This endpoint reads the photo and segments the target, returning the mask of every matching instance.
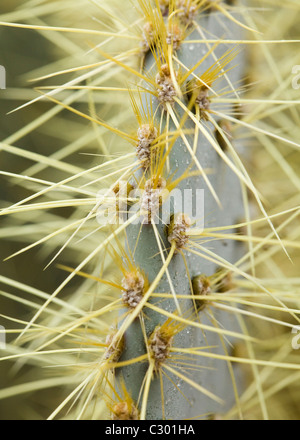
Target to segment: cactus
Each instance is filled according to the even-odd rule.
[[[136,266],[142,269],[150,282],[154,281],[166,259],[172,242],[176,243],[177,253],[172,258],[166,272],[156,288],[156,292],[173,293],[174,297],[162,302],[160,307],[170,313],[177,309],[179,316],[191,315],[190,319],[210,327],[214,330],[216,324],[207,313],[202,310],[197,318],[197,307],[192,318],[191,310],[193,306],[191,282],[194,278],[202,273],[211,276],[215,273],[219,264],[207,260],[199,255],[186,234],[186,228],[176,233],[180,241],[186,236],[188,241],[179,244],[175,234],[170,234],[170,220],[173,214],[178,215],[184,208],[188,210],[185,214],[193,215],[192,209],[198,208],[193,220],[201,223],[201,216],[205,218],[205,228],[211,224],[220,226],[236,224],[243,214],[242,200],[239,179],[229,166],[223,162],[219,153],[224,151],[215,151],[203,133],[197,133],[198,129],[195,123],[187,120],[182,128],[191,130],[191,135],[178,134],[169,154],[166,175],[184,176],[189,165],[204,175],[188,176],[176,187],[184,199],[172,208],[168,219],[164,214],[164,206],[170,202],[171,195],[163,204],[158,217],[153,216],[157,224],[131,225],[127,228],[127,238],[129,249],[133,253]],[[217,365],[210,360],[199,360],[191,358],[190,362],[200,365],[202,369],[188,376],[199,385],[203,384],[211,392],[206,395],[191,387],[191,382],[187,383],[172,374],[172,380],[167,378],[169,371],[163,369],[163,364],[154,370],[147,402],[147,418],[160,419],[164,415],[168,418],[186,417],[203,413],[217,413],[221,411],[220,399],[226,400],[228,410],[234,401],[234,388],[229,389],[222,384],[230,384],[232,372],[225,363],[217,368],[215,375],[208,369]],[[224,70],[230,70],[229,77],[233,84],[237,83],[242,74],[242,55],[229,62],[223,69],[216,63],[230,48],[223,44],[212,51],[198,45],[184,46],[180,40],[175,51],[174,42],[172,49],[181,64],[193,68],[196,60],[200,67],[192,72],[204,82],[210,80],[209,86],[220,90],[228,88],[228,78]],[[197,347],[206,343],[210,346],[220,345],[220,337],[225,346],[220,351],[229,349],[220,335],[185,325],[173,340],[174,347]],[[184,114],[180,113],[181,107],[167,96],[158,97],[157,120],[164,116],[163,131],[168,130],[169,136],[178,129]],[[187,78],[186,89],[191,88],[187,96],[182,89],[182,102],[187,106],[187,97],[195,101],[194,109],[198,114],[200,123],[206,127],[210,127],[205,121],[206,110],[213,112],[214,103],[203,106],[201,100],[202,84],[192,89],[193,76],[191,72]],[[120,371],[135,400],[138,399],[145,375],[150,374],[147,366],[131,365]],[[125,334],[127,344],[122,360],[129,359],[146,350],[143,332],[135,321]],[[238,244],[223,241],[214,244],[214,253],[232,263],[239,258],[240,248]],[[144,321],[146,336],[151,338],[156,328],[164,324],[167,318],[164,314],[146,308]],[[221,36],[218,22],[213,13],[209,12],[206,16],[199,14],[197,26],[206,30],[209,35]],[[238,327],[225,312],[215,317],[226,329],[238,332]],[[163,19],[158,12],[151,31],[160,37]],[[225,38],[240,39],[241,27],[237,25]],[[145,59],[145,71],[150,70],[156,60],[150,53]],[[162,382],[165,395],[164,408],[159,404],[157,396]],[[198,37],[198,30],[190,30],[185,42]],[[209,73],[214,67],[217,71],[216,77],[221,76],[221,81],[212,81],[213,75]],[[224,28],[228,29],[232,21],[223,17]],[[178,380],[183,394],[177,393],[174,385]],[[162,64],[166,64],[168,58],[167,54],[161,53]],[[175,300],[178,293],[186,296],[187,300]],[[158,57],[155,51],[159,43],[153,40],[153,54]],[[235,62],[239,65],[238,72],[231,70]],[[192,198],[188,199],[189,191],[185,200],[186,189],[192,191]],[[202,206],[199,188],[203,190],[204,198]],[[146,95],[142,106],[149,106]],[[159,300],[156,298],[148,301],[155,304]],[[205,176],[205,169],[213,171]],[[159,84],[162,96],[164,92],[163,87]],[[230,192],[221,189],[230,188]],[[189,395],[189,402],[184,398]],[[176,24],[171,22],[169,28]],[[201,60],[203,53],[207,55]],[[200,119],[200,111],[204,115]],[[145,180],[151,175],[151,170]],[[193,19],[189,25],[193,26]],[[191,97],[193,90],[195,97]],[[177,367],[180,369],[180,360]]]
[[[39,75],[43,80],[74,72],[79,75],[62,86],[45,86],[33,101],[48,100],[54,104],[53,108],[2,143],[1,150],[38,162],[21,174],[10,172],[1,173],[23,184],[32,192],[0,212],[6,219],[4,235],[31,231],[34,241],[12,255],[19,256],[39,244],[46,243],[46,253],[52,252],[50,264],[60,259],[59,269],[69,273],[49,294],[1,275],[0,281],[6,286],[3,295],[33,309],[30,318],[6,317],[24,326],[11,332],[19,334],[3,360],[16,362],[13,369],[18,375],[25,360],[33,367],[50,366],[64,369],[63,374],[31,381],[0,391],[0,398],[48,388],[62,387],[65,396],[52,406],[48,418],[109,418],[116,420],[254,417],[256,406],[265,420],[269,417],[266,399],[290,384],[296,383],[299,367],[288,343],[289,334],[279,333],[273,343],[274,353],[270,357],[261,340],[265,331],[271,341],[273,328],[294,329],[299,321],[296,297],[298,280],[275,274],[281,264],[272,256],[278,253],[286,259],[299,248],[298,228],[281,237],[299,216],[296,195],[285,204],[279,199],[278,209],[268,214],[262,189],[257,187],[258,176],[243,164],[256,160],[249,151],[248,129],[257,138],[269,156],[277,162],[297,190],[300,185],[287,158],[272,143],[281,143],[295,149],[300,147],[292,138],[254,120],[277,117],[266,111],[261,101],[242,98],[248,55],[239,45],[243,41],[250,47],[260,44],[269,63],[274,65],[268,48],[275,40],[263,43],[252,17],[244,13],[252,4],[202,0],[136,0],[135,9],[123,5],[126,22],[113,15],[108,4],[105,14],[112,22],[102,29],[46,26],[39,18],[32,26],[15,22],[26,18],[26,10],[15,11],[10,19],[1,20],[2,26],[35,29],[74,56],[74,44],[66,35],[84,35],[95,39],[85,65],[78,68],[68,64],[55,75]],[[84,122],[89,124],[88,132],[76,139],[66,129],[62,134],[69,146],[49,156],[31,153],[14,145],[22,136],[63,110],[80,122],[70,126],[81,132]],[[64,161],[64,156],[95,140],[96,160],[90,168]],[[290,98],[278,100],[275,92],[270,101],[277,105],[287,106],[291,124],[297,120],[297,111]],[[7,286],[27,292],[31,299],[21,298],[6,292]],[[97,109],[92,95],[97,92],[106,105]],[[276,282],[256,268],[264,263]],[[41,239],[35,230],[41,223],[48,234]],[[56,177],[43,172],[48,166],[63,174]],[[245,104],[257,107],[244,116]],[[269,381],[273,370],[278,376],[277,384]],[[36,6],[36,16],[44,14],[44,6]],[[262,171],[265,156],[259,151],[262,161],[256,168]],[[62,208],[61,213],[53,215],[51,208]],[[257,220],[252,219],[252,208],[255,204]],[[96,2],[96,11],[103,13],[102,6]],[[292,373],[289,383],[283,372]],[[19,111],[32,108],[26,103]],[[63,98],[59,94],[62,90],[69,93]],[[87,95],[88,112],[83,106]]]

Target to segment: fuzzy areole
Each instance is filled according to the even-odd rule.
[[[154,177],[146,181],[141,201],[141,211],[144,216],[144,223],[151,223],[151,219],[154,219],[161,205],[164,192],[167,184],[165,179],[161,177]]]
[[[126,274],[122,281],[122,285],[123,289],[122,298],[123,302],[131,308],[135,308],[140,302],[143,296],[144,292],[145,282],[144,278],[138,271]]]
[[[172,334],[173,333],[169,334],[160,327],[157,327],[154,331],[150,337],[148,342],[150,354],[154,361],[155,366],[155,370],[158,371],[161,365],[165,362],[168,357],[170,353],[170,349],[172,345],[173,338]]]
[[[160,72],[156,76],[156,83],[158,86],[157,92],[158,94],[158,99],[165,109],[167,103],[174,105],[174,98],[177,94],[171,75],[169,65],[165,64],[161,66]]]
[[[156,127],[152,126],[149,124],[143,124],[138,130],[137,134],[138,138],[137,152],[137,156],[139,160],[142,164],[144,168],[148,168],[151,163],[151,147],[156,139],[158,135],[158,131]]]
[[[174,241],[176,245],[176,250],[177,252],[184,247],[187,243],[189,239],[187,232],[190,227],[192,223],[188,215],[181,213],[171,216],[170,223],[167,229],[168,233],[168,240],[171,245]]]
[[[128,404],[128,402],[120,402],[116,404],[115,404],[112,410],[113,415],[112,418],[114,420],[139,420],[139,413],[137,408],[132,404]]]

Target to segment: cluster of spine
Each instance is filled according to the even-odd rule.
[[[168,228],[168,240],[170,244],[175,243],[176,248],[176,252],[183,248],[188,242],[189,238],[187,234],[187,230],[191,225],[191,221],[189,217],[185,214],[179,213],[172,217],[170,224]]]
[[[138,160],[140,161],[144,168],[148,168],[151,163],[151,148],[158,135],[158,131],[157,131],[156,127],[152,126],[149,124],[143,124],[138,130],[137,134],[138,138],[138,144],[136,149]]]
[[[145,284],[144,277],[140,273],[136,272],[137,273],[130,273],[126,274],[122,282],[123,291],[122,298],[123,302],[131,308],[135,308],[140,302],[143,296]]]
[[[164,105],[164,108],[166,108],[166,103],[170,103],[170,104],[174,105],[174,100],[173,98],[177,95],[171,74],[169,66],[165,64],[161,66],[160,70],[161,71],[157,73],[156,79],[156,83],[158,86],[158,98],[160,102]]]

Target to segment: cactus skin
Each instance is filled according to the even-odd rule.
[[[222,160],[204,137],[199,133],[197,157],[203,168],[214,170],[208,177],[221,202],[223,209],[219,208],[202,177],[190,177],[179,184],[180,190],[193,189],[193,203],[195,203],[195,189],[204,189],[205,203],[205,227],[230,225],[236,223],[243,214],[243,206],[239,179]],[[220,362],[203,358],[200,366],[214,368],[216,370],[203,369],[192,373],[192,379],[225,401],[224,407],[203,395],[182,381],[174,378],[174,382],[180,384],[180,388],[192,405],[192,407],[169,380],[164,380],[165,415],[167,419],[182,419],[208,413],[223,413],[234,404],[234,395],[231,380],[226,362]],[[144,271],[150,283],[154,280],[162,265],[162,261],[152,225],[144,225],[140,234],[140,225],[130,225],[127,230],[128,243],[131,251],[136,247],[135,256],[135,264]],[[213,352],[224,354],[220,338],[216,333],[204,332],[191,326],[175,336],[174,347],[196,347],[208,345],[220,347]],[[222,38],[226,28],[226,39],[241,39],[242,30],[225,17],[218,17],[212,12],[206,16],[198,19],[198,24],[207,31],[207,35],[213,35]],[[145,344],[139,321],[138,318],[125,333],[126,347],[121,360],[130,359],[145,353]],[[147,364],[135,364],[119,369],[134,400],[138,399],[147,368]],[[191,295],[186,269],[181,255],[174,255],[168,270],[176,293]],[[178,137],[170,155],[170,174],[177,170],[176,177],[182,175],[192,160],[182,139]],[[162,418],[161,395],[159,378],[153,378],[151,385],[147,408],[147,419],[157,420]],[[216,265],[193,254],[185,252],[191,278],[203,273],[209,276],[215,273],[217,269]],[[216,254],[232,263],[238,260],[242,249],[236,242],[221,240],[209,245]],[[178,52],[177,56],[187,66],[193,66],[208,48],[204,43],[200,45],[185,45]],[[165,322],[166,317],[144,307],[146,329],[148,338],[156,326]],[[241,52],[228,67],[237,66],[228,73],[231,83],[236,84],[242,78],[244,57]],[[214,311],[214,317],[226,329],[238,331],[239,327],[233,315]],[[156,290],[158,292],[170,292],[170,286],[165,273]],[[173,299],[161,301],[158,305],[171,313],[176,309]],[[157,227],[167,249],[171,248],[166,236],[165,226],[160,223]],[[213,57],[209,56],[200,67],[202,73],[214,63]],[[199,319],[202,324],[213,325],[204,312],[200,312]],[[223,43],[214,51],[218,58],[223,55],[227,48]],[[180,302],[184,311],[193,307],[192,301],[188,299]],[[145,71],[153,64],[153,57],[148,54]],[[199,38],[197,31],[193,31],[188,38],[193,39]],[[219,89],[227,85],[225,78],[218,83]],[[186,126],[193,127],[193,123],[187,119]],[[193,137],[189,136],[189,142],[193,146]],[[192,361],[199,365],[199,358]],[[170,125],[170,131],[176,128]],[[149,301],[155,303],[157,298]],[[208,128],[211,123],[205,123]],[[176,111],[180,112],[176,104]],[[239,146],[234,142],[235,147]]]

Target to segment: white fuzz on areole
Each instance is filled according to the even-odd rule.
[[[124,290],[122,292],[122,302],[131,308],[135,308],[139,304],[143,297],[144,292],[145,282],[144,277],[138,272],[135,272],[126,274],[122,281],[122,286]]]
[[[143,194],[141,200],[141,212],[144,217],[143,223],[151,223],[151,218],[153,219],[156,215],[162,202],[163,194],[164,189],[165,191],[166,185],[166,180],[161,177],[157,178],[153,177],[146,182]]]
[[[136,149],[138,158],[141,162],[144,168],[149,168],[151,161],[151,146],[153,142],[154,142],[158,135],[158,130],[154,127],[149,124],[145,124],[138,128],[137,132],[138,140],[138,144]]]
[[[174,99],[173,99],[176,95],[176,90],[172,80],[170,70],[167,64],[163,64],[160,71],[156,76],[156,83],[158,86],[157,92],[158,94],[158,99],[162,104],[165,108],[167,103],[174,105]]]
[[[108,348],[105,353],[104,358],[105,360],[109,360],[109,362],[114,363],[118,362],[122,354],[124,347],[124,338],[120,338],[122,339],[118,341],[113,341],[116,333],[116,331],[113,331],[115,332],[109,334],[106,339],[106,344]]]
[[[179,26],[175,24],[171,26],[167,33],[167,43],[168,45],[172,45],[174,51],[178,50],[183,39],[183,33]]]
[[[149,343],[149,348],[151,355],[154,360],[155,364],[155,369],[158,370],[161,364],[165,362],[169,355],[171,346],[172,345],[173,337],[168,336],[163,333],[160,327],[153,332],[150,338]]]
[[[178,16],[183,24],[187,25],[188,26],[192,24],[195,19],[197,15],[197,6],[192,4],[192,0],[177,0],[176,4],[176,8],[179,9]]]
[[[175,241],[177,251],[185,246],[189,239],[187,232],[191,225],[191,221],[188,215],[181,213],[174,216],[171,220],[170,226],[168,228],[168,240],[171,245]]]

